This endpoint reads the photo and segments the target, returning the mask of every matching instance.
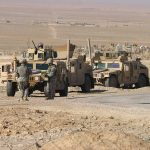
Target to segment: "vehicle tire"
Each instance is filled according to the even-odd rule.
[[[148,82],[146,76],[142,75],[140,75],[138,81],[138,83],[136,85],[137,88],[141,88],[147,86],[148,84]]]
[[[31,94],[33,94],[34,90],[34,89],[30,87],[29,90],[28,95],[30,98]]]
[[[46,97],[48,96],[47,85],[47,83],[45,83],[44,86],[44,93]]]
[[[111,76],[105,80],[105,87],[113,87],[117,88],[118,86],[118,81],[116,77],[115,76]]]
[[[59,91],[60,96],[62,97],[66,97],[68,94],[68,84],[65,84],[65,86],[63,90]]]
[[[7,96],[14,97],[16,92],[16,83],[9,81],[7,83]]]
[[[91,86],[91,80],[90,76],[86,75],[85,77],[85,81],[83,85],[81,87],[82,92],[86,93],[90,92],[92,84]]]

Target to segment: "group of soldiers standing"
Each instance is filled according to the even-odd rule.
[[[18,68],[17,66],[16,72],[18,84],[20,92],[20,97],[19,101],[29,101],[28,97],[29,95],[29,77],[32,73],[32,72],[28,67],[27,65],[28,63],[26,59],[24,59],[20,61],[20,65],[21,64]],[[53,58],[49,58],[47,61],[48,67],[46,75],[48,77],[47,88],[47,95],[46,100],[54,99],[55,95],[56,81],[56,67],[53,63]]]

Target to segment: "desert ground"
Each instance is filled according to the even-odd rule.
[[[5,150],[21,150],[19,149],[28,150],[52,150],[79,149],[83,150],[87,149],[96,150],[102,149],[107,150],[111,149],[116,150],[133,150],[137,149],[142,150],[146,150],[150,149],[150,120],[149,113],[150,115],[149,95],[149,87],[141,89],[116,89],[100,87],[97,87],[90,93],[86,95],[76,91],[79,89],[71,89],[68,97],[64,98],[56,97],[54,101],[46,101],[44,97],[41,93],[35,92],[30,98],[30,102],[17,102],[18,94],[13,98],[9,98],[4,95],[6,95],[3,89],[1,93],[0,106],[0,116],[1,114],[0,123],[0,149]]]
[[[99,45],[103,44],[118,43],[125,43],[125,42],[142,44],[149,45],[150,33],[149,29],[150,25],[150,14],[149,9],[128,8],[110,7],[103,6],[94,8],[90,7],[86,8],[82,7],[53,8],[52,6],[43,7],[37,6],[38,7],[30,6],[24,6],[5,5],[1,4],[0,7],[0,50],[11,51],[21,51],[27,49],[28,46],[32,46],[31,40],[34,40],[36,44],[41,41],[46,44],[53,45],[62,44],[66,43],[66,39],[71,39],[75,44],[83,46],[87,44],[86,41],[87,38],[91,38],[93,44]]]
[[[73,88],[70,89],[69,96],[62,98],[57,95],[54,101],[46,101],[42,93],[36,92],[30,97],[29,102],[18,102],[19,94],[18,92],[15,97],[6,97],[6,89],[4,85],[0,84],[0,150],[67,150],[65,149],[81,150],[150,150],[150,144],[150,87],[138,89],[116,89],[97,86],[88,94],[84,94]],[[85,46],[87,38],[91,38],[92,44],[101,45],[115,43],[136,43],[140,45],[145,45],[150,46],[150,13],[149,9],[110,7],[105,6],[92,8],[94,7],[83,8],[81,7],[61,7],[25,5],[17,5],[13,4],[9,5],[0,2],[0,52],[5,53],[0,58],[0,62],[10,62],[13,56],[6,56],[16,52],[21,52],[25,50],[29,47],[33,47],[31,41],[34,40],[36,44],[42,42],[47,45],[64,45],[69,38],[74,43],[80,46]],[[148,60],[143,60],[150,68],[150,64]],[[65,55],[67,52],[61,52],[57,56]]]

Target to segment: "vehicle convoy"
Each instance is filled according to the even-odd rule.
[[[134,85],[139,88],[141,87],[148,86],[149,84],[149,79],[148,68],[144,65],[141,63],[140,58],[138,58],[135,60],[128,60],[128,56],[126,55],[119,56],[118,59],[106,59],[102,60],[101,61],[100,56],[97,55],[94,59],[93,57],[93,69],[94,67],[93,74],[95,84],[99,84],[103,85],[107,87],[130,87]]]
[[[58,59],[57,56],[57,52],[53,50],[51,46],[46,46],[43,48],[37,48],[33,42],[35,48],[29,48],[25,53],[24,51],[23,57],[27,59],[28,63],[28,67],[32,70],[32,75],[30,75],[29,84],[30,82],[29,93],[30,94],[37,90],[43,92],[46,96],[47,94],[47,83],[48,79],[46,75],[46,72],[48,68],[48,64],[46,62],[48,58],[53,58],[54,60],[54,64],[56,65],[57,71],[56,93],[59,93],[61,97],[62,96],[67,96],[68,94],[68,87],[71,86],[77,86],[81,87],[82,91],[85,92],[90,92],[90,89],[94,88],[94,84],[93,77],[92,68],[85,60],[85,56],[80,56],[77,58],[73,58],[72,56],[73,50],[74,52],[75,47],[72,43],[71,45],[69,40],[67,47],[67,58],[65,59]],[[15,57],[12,63],[9,68],[10,68],[8,71],[8,69],[1,72],[3,78],[2,79],[3,82],[7,82],[7,95],[10,96],[14,96],[18,88],[16,74],[15,72],[18,65],[19,66],[20,65],[16,57]]]

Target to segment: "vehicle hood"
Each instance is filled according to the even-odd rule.
[[[98,69],[93,71],[94,73],[98,73],[105,72],[109,71],[109,69],[104,69],[102,70]]]

